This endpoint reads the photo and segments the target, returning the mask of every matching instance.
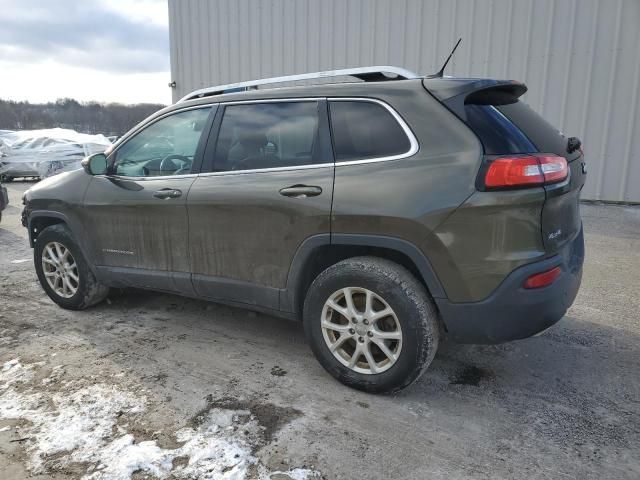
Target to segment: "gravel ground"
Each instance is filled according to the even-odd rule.
[[[185,456],[175,433],[186,427],[192,438],[208,413],[234,412],[233,423],[224,431],[248,435],[239,445],[249,451],[247,477],[352,479],[499,478],[640,478],[640,207],[582,205],[588,251],[582,288],[574,305],[561,322],[538,337],[498,346],[462,346],[445,342],[427,373],[414,385],[396,396],[372,396],[345,388],[328,376],[313,357],[305,341],[300,324],[214,304],[163,294],[135,290],[113,293],[108,302],[83,312],[66,311],[55,306],[38,286],[25,229],[19,224],[20,196],[31,184],[16,182],[8,185],[11,202],[0,224],[0,364],[19,359],[5,365],[0,384],[0,469],[3,478],[109,478],[102,453],[125,435],[130,435],[132,446],[158,447],[174,464],[158,476],[179,477],[193,457]],[[64,397],[79,394],[75,408],[87,412],[81,437],[100,431],[95,449],[80,456],[78,446],[44,447],[61,439],[42,422],[63,417]],[[101,410],[90,392],[97,385],[110,395],[136,397]],[[30,411],[10,414],[15,399],[30,399],[39,416]],[[121,478],[148,478],[134,464]],[[219,474],[229,477],[238,466],[226,465]],[[64,437],[75,420],[58,426]],[[216,442],[222,442],[221,432],[211,431]],[[144,405],[143,410],[130,406],[138,402]]]

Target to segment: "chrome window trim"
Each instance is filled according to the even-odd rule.
[[[340,166],[355,165],[388,161],[396,160],[409,157],[415,155],[419,149],[419,144],[411,129],[401,116],[387,103],[378,99],[367,97],[297,97],[293,98],[261,99],[224,102],[218,102],[221,106],[241,104],[267,103],[274,102],[309,101],[318,101],[324,99],[328,101],[358,101],[376,103],[384,107],[394,118],[401,127],[410,142],[410,147],[407,152],[393,156],[377,157],[353,160],[304,165],[281,167],[275,167],[259,169],[235,170],[220,172],[208,172],[200,173],[199,176],[203,177],[253,173],[264,172],[272,172],[320,168],[328,166]]]
[[[157,118],[152,122],[143,125],[128,136],[123,138],[123,143],[119,145],[110,155],[114,153],[127,140],[136,133],[159,120],[173,114],[189,110],[219,106],[281,102],[302,102],[326,100],[329,102],[334,101],[355,101],[376,103],[385,108],[394,118],[401,127],[410,142],[410,147],[407,152],[393,156],[377,157],[305,165],[239,170],[234,170],[219,172],[205,172],[181,175],[156,176],[152,177],[130,177],[111,175],[110,178],[127,179],[137,181],[179,178],[202,177],[274,172],[300,170],[315,169],[326,167],[334,167],[391,161],[411,157],[419,151],[419,143],[408,125],[396,110],[387,103],[379,99],[368,97],[323,97],[297,97],[242,100],[223,102],[218,101],[180,109],[169,112]]]
[[[296,166],[274,167],[258,169],[234,170],[218,172],[207,172],[198,174],[199,177],[234,175],[257,173],[264,173],[286,171],[291,171],[326,168],[329,167],[333,168],[335,164],[331,162],[327,163],[323,163]]]
[[[388,161],[396,160],[410,157],[416,154],[419,150],[419,144],[411,129],[401,116],[387,103],[378,99],[363,97],[337,97],[333,98],[327,98],[327,102],[346,101],[359,101],[377,103],[386,109],[394,118],[400,126],[410,142],[410,147],[408,151],[404,153],[390,156],[378,157],[370,157],[361,159],[338,161],[334,162],[336,166],[355,165]]]
[[[159,176],[161,175],[155,176],[139,177],[116,175],[105,175],[107,174],[94,175],[95,177],[104,178],[123,180],[140,181],[146,181],[168,179],[191,178],[196,178],[200,174],[194,173],[190,174]]]

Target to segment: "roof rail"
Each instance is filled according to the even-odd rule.
[[[264,85],[305,80],[327,78],[343,76],[350,76],[358,78],[365,81],[376,81],[409,79],[422,78],[421,76],[413,72],[403,68],[391,66],[371,66],[369,67],[362,67],[309,73],[269,78],[216,86],[196,90],[188,94],[179,100],[178,103],[197,98],[227,93],[231,90],[245,90],[251,87],[258,87]]]

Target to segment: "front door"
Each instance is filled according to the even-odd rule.
[[[285,288],[288,271],[296,251],[305,239],[315,235],[330,233],[330,222],[334,169],[326,116],[326,102],[322,100],[289,101],[284,100],[258,103],[229,104],[218,114],[203,162],[211,171],[199,176],[191,188],[188,199],[190,256],[194,287],[198,295],[277,309],[279,305],[279,291]]]
[[[201,138],[212,112],[211,106],[174,113],[162,117],[129,138],[110,155],[109,160],[114,162],[110,168],[111,173],[94,177],[85,195],[83,212],[90,246],[100,274],[110,275],[126,284],[169,290],[181,290],[184,285],[190,287],[188,239],[188,226],[186,198],[197,175],[193,171],[204,148]],[[166,272],[183,273],[174,278]]]

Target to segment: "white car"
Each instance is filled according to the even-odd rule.
[[[102,135],[88,135],[65,129],[49,129],[18,132],[0,137],[0,142],[4,142],[0,148],[0,178],[5,181],[10,181],[18,177],[44,178],[65,171],[73,170],[81,167],[80,163],[83,158],[92,154],[102,152],[111,146],[111,142]]]

